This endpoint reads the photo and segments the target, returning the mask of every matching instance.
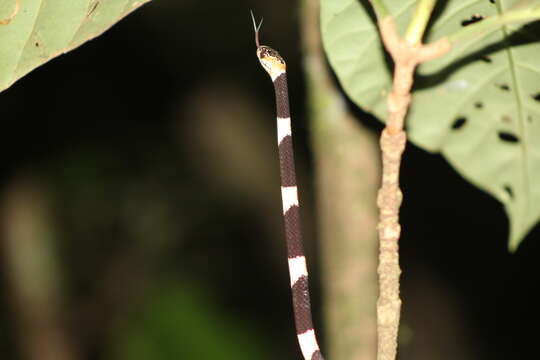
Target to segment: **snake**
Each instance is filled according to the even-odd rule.
[[[277,136],[281,185],[281,193],[289,273],[296,333],[300,349],[305,360],[324,360],[318,345],[312,319],[308,281],[308,274],[303,244],[300,217],[300,206],[296,179],[294,155],[286,69],[286,63],[277,51],[270,47],[259,43],[259,32],[263,19],[257,24],[252,11],[251,13],[255,34],[256,54],[260,63],[269,75],[274,85],[277,122]]]

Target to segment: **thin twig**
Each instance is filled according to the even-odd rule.
[[[378,194],[377,203],[379,210],[379,222],[378,227],[380,244],[378,273],[380,294],[377,304],[378,344],[377,360],[394,360],[396,356],[398,330],[400,318],[401,300],[399,296],[399,279],[401,271],[399,263],[398,243],[401,229],[399,223],[399,210],[402,200],[402,195],[399,185],[399,175],[401,159],[406,143],[406,134],[403,128],[405,117],[411,101],[411,91],[415,68],[421,62],[441,56],[450,50],[450,45],[448,41],[444,40],[425,46],[420,43],[412,44],[401,38],[397,32],[393,17],[389,16],[379,21],[379,28],[384,45],[392,57],[395,65],[392,90],[387,99],[389,115],[380,139],[383,166],[382,183]]]

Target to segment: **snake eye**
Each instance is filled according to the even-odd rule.
[[[262,59],[268,59],[268,60],[277,62],[283,64],[285,64],[285,62],[282,57],[281,57],[277,51],[267,46],[261,46],[258,51],[259,51],[259,57]]]

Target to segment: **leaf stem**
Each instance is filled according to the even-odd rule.
[[[413,45],[419,44],[422,40],[424,33],[430,18],[435,5],[436,5],[436,0],[418,0],[416,8],[413,17],[407,29],[405,36],[405,40],[408,44]]]

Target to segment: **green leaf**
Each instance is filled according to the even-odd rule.
[[[514,250],[540,217],[540,155],[540,132],[540,65],[539,22],[527,26],[515,25],[501,26],[455,48],[442,58],[423,64],[416,79],[413,100],[407,122],[408,135],[412,142],[430,152],[441,152],[451,164],[469,181],[498,199],[504,206],[510,221],[509,248]],[[386,96],[391,86],[391,66],[384,54],[374,21],[364,1],[350,0],[322,1],[321,28],[325,47],[331,64],[345,91],[357,105],[382,119],[386,119]],[[503,13],[513,5],[525,3],[519,0],[509,1],[498,0],[494,3],[487,0],[449,1],[439,9],[429,30],[427,42],[455,33],[463,27],[462,22]],[[394,16],[402,35],[410,17],[416,1],[386,0],[385,3]],[[537,7],[540,1],[527,1]]]
[[[32,70],[56,56],[74,49],[83,43],[101,34],[125,16],[149,0],[28,0],[20,0],[20,8],[7,24],[0,25],[0,92],[5,89]],[[0,19],[10,19],[10,15],[17,6],[18,0],[5,0],[0,3]]]

